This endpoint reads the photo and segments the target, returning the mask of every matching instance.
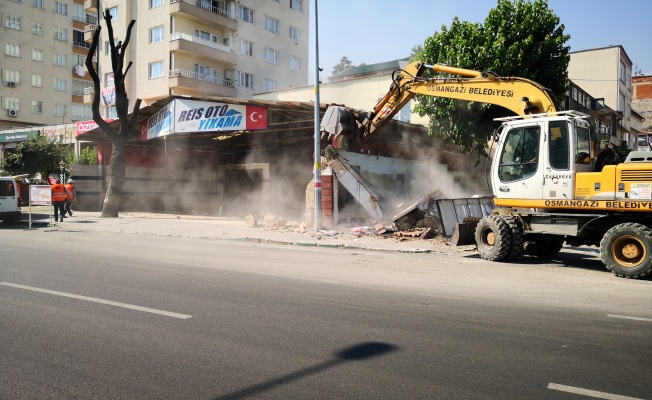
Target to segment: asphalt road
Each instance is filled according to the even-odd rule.
[[[652,398],[652,282],[617,279],[590,253],[562,253],[553,262],[528,261],[524,264],[489,263],[474,256],[449,256],[438,254],[406,254],[264,245],[236,242],[94,232],[0,230],[0,399],[18,399],[513,399]]]

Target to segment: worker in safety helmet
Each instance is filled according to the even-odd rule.
[[[74,183],[73,179],[68,179],[66,184],[65,186],[67,194],[66,195],[64,214],[67,213],[71,216],[73,215],[72,212],[72,204],[75,199],[76,195],[76,191],[74,187]]]

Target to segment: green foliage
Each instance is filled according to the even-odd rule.
[[[335,77],[335,76],[339,74],[345,70],[353,66],[353,63],[345,56],[343,56],[338,64],[335,65],[332,70],[331,75],[327,80],[332,81]]]
[[[40,173],[43,178],[47,177],[51,172],[60,170],[60,163],[63,159],[66,168],[69,168],[73,151],[71,147],[53,143],[50,140],[47,136],[33,137],[17,146],[14,152],[8,155],[3,162],[2,169],[11,175],[26,174],[32,176]]]
[[[522,1],[498,0],[497,6],[490,11],[483,24],[459,21],[456,17],[449,27],[442,26],[441,31],[426,39],[422,48],[414,46],[412,59],[431,64],[439,63],[472,70],[491,71],[501,76],[514,76],[530,79],[550,89],[559,98],[563,98],[566,91],[569,47],[565,45],[571,36],[564,34],[564,26],[548,5],[547,0]],[[499,106],[418,95],[415,110],[421,116],[430,115],[430,133],[442,136],[461,146],[466,151],[475,151],[484,155],[489,133],[495,128],[494,118],[511,115],[509,111]]]
[[[82,149],[79,156],[76,161],[77,164],[88,165],[98,165],[98,154],[97,147],[87,147]]]

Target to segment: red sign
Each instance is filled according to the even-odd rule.
[[[75,136],[79,136],[81,134],[92,130],[98,127],[97,123],[95,121],[91,120],[89,121],[82,121],[76,122],[75,126],[76,134]],[[115,119],[106,119],[105,122],[110,122],[114,120]]]

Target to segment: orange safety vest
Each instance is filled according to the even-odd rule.
[[[66,200],[65,188],[63,184],[53,184],[51,188],[52,190],[52,201],[55,202],[62,202]]]
[[[65,186],[67,193],[67,199],[72,200],[74,199],[74,191],[73,184],[65,184]]]

